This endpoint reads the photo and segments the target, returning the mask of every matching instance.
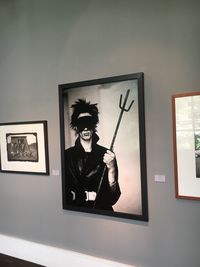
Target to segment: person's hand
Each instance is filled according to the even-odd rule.
[[[115,156],[115,154],[109,150],[108,149],[104,155],[103,160],[103,161],[107,166],[108,169],[110,169],[114,168]]]

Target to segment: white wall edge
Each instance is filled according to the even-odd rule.
[[[30,241],[25,240],[0,234],[0,253],[1,253],[22,259],[28,261],[30,261],[48,267],[64,267],[68,266],[85,267],[85,266],[90,267],[134,267],[136,266],[124,264],[100,258],[90,256],[76,252],[62,249],[37,243]]]

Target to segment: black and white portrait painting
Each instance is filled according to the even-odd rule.
[[[114,79],[110,78],[97,80],[93,81],[60,86],[61,135],[63,154],[63,198],[64,208],[124,217],[131,217],[137,219],[147,219],[144,215],[147,211],[145,149],[144,131],[143,94],[143,89],[139,84],[138,79],[133,75]]]

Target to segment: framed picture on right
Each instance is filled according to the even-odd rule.
[[[174,162],[175,180],[175,184],[176,198],[191,199],[196,200],[200,200],[200,92],[189,93],[177,94],[172,96],[172,104],[173,126],[174,153]]]

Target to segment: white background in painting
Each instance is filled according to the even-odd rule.
[[[138,94],[137,81],[129,80],[115,83],[109,83],[85,87],[75,88],[68,90],[68,95],[67,106],[70,107],[79,98],[85,99],[93,104],[97,102],[99,111],[99,124],[97,130],[97,134],[99,135],[100,139],[98,143],[103,146],[109,148],[111,143],[118,119],[120,113],[119,102],[121,93],[123,95],[122,102],[124,101],[127,89],[130,89],[129,97],[127,102],[126,109],[134,99],[134,103],[129,112],[124,112],[114,146],[114,150],[117,159],[119,171],[119,182],[121,190],[121,194],[120,198],[113,208],[116,211],[135,214],[141,214],[141,192],[140,161],[140,155],[138,115]],[[70,130],[70,137],[71,141],[69,141],[69,123],[66,123],[65,127],[66,135],[65,137],[66,141],[66,148],[74,144],[76,138],[74,131]],[[72,110],[70,109],[65,112],[71,115]]]
[[[179,195],[186,196],[200,197],[200,179],[196,177],[195,148],[195,138],[194,140],[195,132],[195,120],[193,115],[194,103],[194,96],[189,97],[180,97],[176,98],[176,110],[177,126],[176,130],[177,146],[177,156],[178,178],[178,185]]]

